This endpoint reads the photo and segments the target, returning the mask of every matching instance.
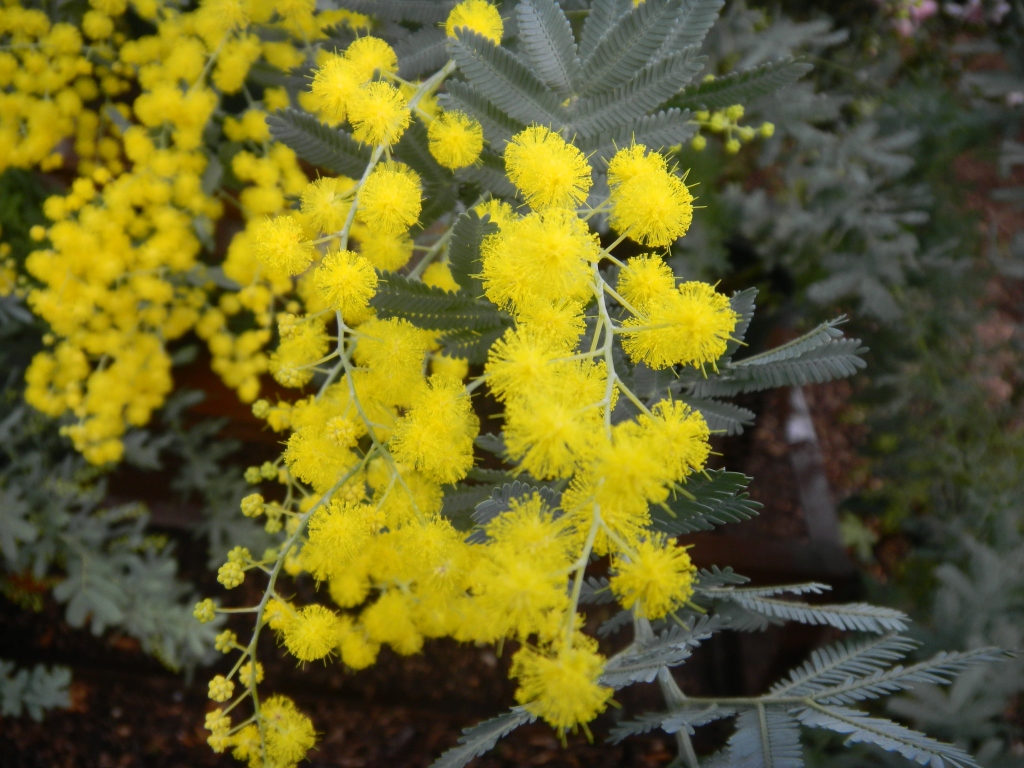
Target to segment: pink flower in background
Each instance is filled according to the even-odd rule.
[[[908,9],[910,17],[918,25],[925,20],[938,12],[938,4],[933,0],[917,0],[917,2],[912,2]]]

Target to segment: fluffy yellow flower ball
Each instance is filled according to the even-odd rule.
[[[392,452],[397,460],[415,467],[429,478],[441,483],[453,483],[465,477],[473,465],[473,442],[479,431],[479,420],[473,412],[470,399],[461,381],[443,376],[432,376],[427,388],[414,398],[408,412],[397,424],[391,444]]]
[[[310,225],[323,233],[334,233],[342,229],[348,215],[350,206],[349,194],[355,185],[351,179],[343,178],[323,177],[307,185],[301,196],[301,210]]]
[[[656,153],[646,154],[643,145],[635,145],[619,151],[609,164],[609,185],[611,189],[611,203],[610,224],[617,231],[642,244],[654,246],[667,246],[685,234],[692,222],[693,198],[683,180],[669,170],[664,159]]]
[[[358,76],[356,64],[340,56],[330,55],[315,72],[310,88],[313,105],[328,121],[341,122],[347,118],[349,102],[362,84]]]
[[[482,150],[484,140],[482,127],[479,122],[458,111],[444,112],[439,118],[431,123],[428,130],[429,150],[436,160],[443,166],[453,170],[471,165],[478,159]]]
[[[421,188],[419,176],[403,163],[390,162],[378,165],[365,182],[360,196],[357,216],[370,230],[395,235],[407,229],[417,222],[421,209]]]
[[[661,618],[685,604],[693,594],[693,575],[697,572],[685,548],[678,546],[674,539],[649,539],[639,543],[633,556],[628,559],[620,558],[616,563],[617,572],[611,580],[611,589],[624,608],[637,610],[638,614],[649,619]]]
[[[581,150],[567,143],[557,134],[542,126],[533,126],[515,135],[505,150],[505,161],[508,177],[523,194],[528,204],[536,210],[551,208],[573,208],[584,200],[592,184],[592,170]]]
[[[628,260],[625,267],[620,273],[617,287],[618,293],[626,299],[635,310],[642,312],[648,311],[652,303],[663,298],[674,290],[676,285],[673,271],[659,255],[645,254]]]
[[[376,291],[377,277],[372,265],[363,257],[349,250],[342,250],[327,254],[314,273],[314,279],[318,292],[331,308],[340,311],[344,314],[364,309]]]
[[[365,36],[357,39],[347,48],[344,55],[345,59],[353,64],[355,76],[362,82],[368,81],[377,70],[385,74],[395,74],[398,70],[398,61],[396,53],[387,42],[379,38],[371,36]]]
[[[383,144],[392,145],[399,140],[410,123],[411,113],[407,105],[407,101],[400,90],[387,82],[370,82],[363,86],[352,95],[348,105],[348,117],[353,126],[353,135],[356,140],[367,144],[376,145]]]
[[[276,218],[266,220],[258,225],[255,234],[255,255],[260,262],[275,271],[282,271],[289,275],[301,274],[312,262],[314,255],[314,245],[305,239],[301,225],[293,216],[281,216]]]
[[[475,32],[497,44],[501,42],[503,31],[503,23],[499,12],[497,8],[484,0],[466,0],[456,6],[450,13],[445,25],[446,34],[450,37],[454,37],[456,28],[467,28]]]
[[[276,765],[292,765],[302,760],[315,743],[315,733],[311,721],[296,708],[293,701],[283,696],[274,696],[264,701],[261,705],[260,713],[264,723],[267,755]]]
[[[728,297],[715,291],[714,287],[706,283],[694,281],[681,284],[677,290],[668,292],[652,301],[644,316],[631,318],[623,324],[623,348],[635,362],[643,361],[656,370],[676,364],[699,366],[714,362],[724,354],[729,339],[740,316],[731,307]]]
[[[573,647],[549,651],[524,647],[513,658],[510,676],[520,680],[516,698],[528,711],[542,718],[555,728],[564,731],[590,721],[604,710],[612,694],[612,690],[599,684],[605,660],[596,650],[596,640],[577,633]]]
[[[338,620],[335,614],[325,607],[315,604],[303,608],[284,630],[284,642],[288,652],[302,661],[314,661],[325,657],[333,651],[338,638]]]

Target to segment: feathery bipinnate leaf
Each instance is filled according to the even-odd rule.
[[[308,113],[289,108],[267,116],[267,123],[274,139],[283,143],[295,151],[298,156],[314,165],[336,173],[358,178],[362,175],[370,158],[370,151],[345,132],[325,125]]]
[[[703,615],[690,630],[675,624],[648,642],[635,644],[609,659],[601,679],[601,684],[617,689],[639,682],[652,682],[662,667],[677,666],[692,655],[692,649],[726,626],[719,617]]]
[[[802,768],[803,764],[799,722],[783,708],[760,705],[740,712],[737,718],[736,729],[728,741],[723,765],[727,765],[731,768]]]
[[[896,752],[907,759],[932,768],[941,768],[947,765],[957,768],[980,768],[977,762],[968,754],[956,746],[943,743],[887,719],[872,717],[863,712],[843,707],[828,707],[817,706],[790,710],[803,726],[827,729],[847,736],[846,743],[866,743],[873,744],[889,752]]]
[[[598,43],[608,31],[618,18],[628,7],[622,0],[593,0],[584,23],[578,46],[578,54],[581,60],[589,57]]]
[[[622,610],[600,624],[596,632],[597,636],[603,638],[608,637],[618,632],[625,627],[631,625],[633,621],[632,611]]]
[[[731,363],[732,367],[739,368],[773,363],[796,358],[839,339],[843,338],[843,332],[837,328],[846,321],[845,314],[835,319],[821,324],[815,328],[797,338],[772,349],[737,362]]]
[[[463,290],[475,295],[482,295],[482,287],[478,275],[482,268],[480,258],[480,246],[486,236],[497,232],[498,228],[487,216],[481,218],[477,211],[471,210],[460,215],[453,225],[451,238],[449,244],[449,265],[453,277]]]
[[[755,416],[754,412],[731,403],[705,398],[689,397],[685,396],[680,398],[684,403],[700,413],[704,418],[710,431],[731,435],[743,434],[744,427],[753,425]]]
[[[771,687],[771,694],[775,696],[812,696],[826,688],[853,680],[872,676],[884,671],[917,647],[918,643],[894,633],[890,633],[862,642],[846,641],[813,651],[811,658],[800,667],[791,670],[788,679],[780,680]]]
[[[813,583],[786,587],[752,588],[716,587],[708,588],[697,585],[696,590],[699,595],[734,605],[741,611],[730,611],[728,604],[720,607],[727,609],[721,612],[730,618],[732,628],[742,631],[754,631],[763,629],[770,623],[792,621],[812,625],[826,625],[849,631],[881,633],[906,630],[908,618],[898,610],[861,603],[826,605],[813,605],[776,598],[777,594],[819,594],[830,589],[827,585]]]
[[[703,709],[684,709],[667,712],[651,712],[643,714],[634,720],[621,722],[610,730],[608,739],[610,743],[617,744],[629,736],[640,735],[658,728],[672,735],[683,729],[690,735],[694,734],[696,728],[718,720],[735,715],[734,710],[713,705]]]
[[[862,644],[839,644],[815,651],[802,667],[792,671],[788,680],[778,682],[771,689],[771,696],[803,696],[825,704],[851,704],[858,701],[877,698],[910,688],[919,683],[944,685],[951,683],[952,678],[971,667],[1005,658],[1005,653],[993,648],[981,648],[966,652],[941,653],[930,659],[905,667],[901,665],[891,666],[917,645],[912,640],[896,635],[888,635]]]
[[[724,0],[684,0],[672,31],[657,54],[658,58],[690,46],[700,46],[717,19],[720,11],[724,4]]]
[[[692,475],[675,497],[664,504],[651,507],[652,527],[661,532],[673,536],[699,531],[712,530],[715,526],[749,519],[757,515],[762,504],[751,500],[744,491],[751,479],[740,473],[718,469]]]
[[[444,493],[441,514],[450,521],[456,530],[469,532],[475,524],[472,518],[472,514],[479,503],[491,497],[492,485],[471,485],[463,483],[458,483],[444,487]]]
[[[616,598],[610,587],[610,583],[607,577],[596,577],[590,576],[585,579],[581,586],[581,592],[579,600],[580,604],[592,604],[597,605],[615,602]]]
[[[613,91],[617,87],[633,79],[654,60],[656,54],[672,30],[675,19],[681,8],[682,0],[649,0],[636,5],[609,27],[583,62],[579,74],[579,78],[575,84],[578,94],[585,97]]]
[[[399,63],[399,74],[403,79],[412,80],[427,72],[432,72],[442,67],[448,59],[447,48],[447,37],[443,29],[432,26],[426,26],[398,42],[394,47]]]
[[[501,314],[493,304],[484,300],[476,299],[464,291],[453,293],[395,273],[385,272],[380,275],[376,293],[370,303],[381,318],[400,317],[426,330],[470,330],[491,329],[501,324]]]
[[[599,133],[580,140],[580,146],[583,151],[592,156],[592,161],[610,159],[618,149],[628,146],[634,141],[656,151],[683,143],[691,138],[696,130],[696,123],[690,120],[690,112],[672,109],[640,117],[612,131]]]
[[[634,78],[614,89],[579,101],[573,107],[570,117],[570,126],[585,138],[604,132],[611,132],[657,109],[684,86],[703,68],[706,57],[698,55],[696,48],[688,48],[643,68]]]
[[[507,178],[503,157],[485,147],[476,163],[458,170],[455,176],[462,182],[479,185],[483,191],[489,191],[495,196],[510,198],[515,197],[517,190]]]
[[[757,288],[749,288],[735,293],[730,298],[730,306],[739,316],[736,326],[726,347],[725,357],[730,358],[739,349],[751,322],[756,308]]]
[[[743,361],[722,367],[721,376],[709,377],[705,385],[695,387],[694,394],[701,396],[726,396],[772,388],[803,386],[822,383],[854,375],[866,366],[863,356],[868,350],[856,339],[842,338],[808,351],[797,357],[766,363],[753,363],[745,366]]]
[[[558,493],[546,486],[534,486],[517,480],[497,488],[493,488],[488,497],[478,503],[472,515],[473,521],[480,527],[484,526],[498,516],[511,510],[511,501],[526,499],[535,494],[539,494],[542,499],[551,507],[557,507],[559,498]],[[486,533],[479,527],[466,540],[472,543],[482,543],[487,540]]]
[[[526,128],[525,124],[512,118],[489,101],[475,88],[467,82],[456,80],[451,80],[446,83],[447,93],[440,97],[442,105],[447,109],[458,109],[473,116],[480,122],[487,140],[495,149],[502,150],[507,142],[516,134]]]
[[[445,21],[455,4],[454,0],[337,0],[338,7],[366,15],[384,21],[399,22],[404,21],[422,24],[435,24]]]
[[[555,0],[523,0],[516,6],[519,34],[519,46],[524,52],[534,72],[550,88],[567,98],[571,93],[571,84],[580,80],[580,63],[577,57],[576,46],[569,22]]]
[[[457,746],[444,753],[432,764],[431,768],[461,768],[477,757],[485,753],[494,747],[498,740],[506,736],[517,727],[534,722],[537,718],[520,705],[508,712],[480,723],[473,727],[464,729]]]
[[[557,95],[543,84],[527,65],[506,49],[496,45],[490,40],[466,28],[456,29],[456,38],[448,41],[449,54],[468,81],[488,100],[512,118],[528,124],[561,125],[566,122],[566,114]]]
[[[486,363],[488,352],[493,344],[511,325],[511,320],[503,319],[501,325],[491,328],[477,330],[471,329],[460,329],[447,332],[438,337],[438,342],[441,346],[443,353],[450,357],[464,358],[472,364],[481,364]]]
[[[731,585],[740,585],[749,583],[750,579],[747,577],[737,573],[730,567],[721,568],[714,564],[710,569],[700,569],[697,574],[694,580],[695,584],[703,588],[708,588],[721,587]]]
[[[842,317],[821,325],[800,337],[777,348],[737,361],[725,359],[719,363],[719,373],[708,374],[707,378],[692,376],[680,381],[680,386],[689,386],[689,394],[698,397],[728,396],[765,389],[821,383],[850,376],[867,365],[861,357],[868,351],[858,339],[845,338],[836,326],[843,321]]]
[[[735,104],[748,104],[756,99],[770,94],[797,81],[813,68],[810,64],[789,60],[767,64],[740,72],[736,72],[688,86],[671,102],[672,106],[691,110],[723,108]]]

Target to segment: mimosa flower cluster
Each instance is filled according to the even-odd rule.
[[[127,2],[94,0],[77,25],[53,21],[42,11],[8,4],[0,14],[0,166],[56,170],[70,164],[76,176],[68,193],[51,196],[43,209],[53,225],[36,233],[43,247],[26,261],[28,304],[50,326],[49,349],[38,354],[28,373],[27,401],[49,416],[71,416],[65,432],[88,460],[98,465],[121,459],[125,430],[145,425],[173,388],[167,344],[194,329],[208,342],[215,370],[247,401],[256,400],[268,361],[264,349],[271,339],[275,304],[294,289],[289,280],[261,272],[253,256],[249,230],[235,238],[221,269],[237,289],[214,297],[200,255],[228,205],[253,222],[287,208],[286,196],[301,194],[308,181],[291,149],[271,142],[264,115],[291,102],[284,88],[265,88],[260,102],[252,99],[244,84],[251,67],[261,60],[288,71],[305,59],[292,41],[324,39],[323,28],[343,22],[362,29],[368,19],[343,11],[315,12],[313,3],[209,0],[190,13],[158,2],[133,2],[130,11],[155,27],[156,33],[128,40]],[[231,159],[231,172],[242,184],[235,197],[213,187],[210,157],[205,145],[212,132],[245,147]],[[247,97],[252,107],[237,118],[223,115],[221,100],[236,93]],[[255,27],[277,30],[280,42],[262,42]],[[229,317],[252,315],[233,329]]]
[[[401,271],[444,295],[466,294],[450,268],[452,228],[421,233],[425,182],[395,149],[416,125],[434,162],[449,172],[477,166],[486,144],[482,124],[459,109],[442,109],[436,98],[455,68],[451,62],[418,83],[402,79],[395,49],[371,33],[370,19],[344,11],[320,11],[304,0],[204,0],[194,12],[158,3],[133,3],[131,12],[152,24],[155,33],[128,40],[127,3],[94,0],[78,26],[52,22],[43,12],[9,6],[1,12],[0,82],[11,105],[0,127],[9,137],[0,166],[74,168],[70,189],[45,201],[51,226],[34,233],[41,246],[27,259],[19,284],[52,333],[28,372],[26,399],[42,412],[67,419],[65,432],[88,460],[98,465],[120,460],[126,430],[145,425],[173,389],[170,344],[192,331],[207,343],[215,370],[283,441],[281,457],[245,473],[255,488],[240,509],[280,542],[262,554],[234,547],[217,574],[228,591],[256,573],[267,577],[259,604],[228,610],[254,614],[255,632],[244,644],[228,629],[216,641],[235,665],[210,681],[209,744],[255,766],[294,766],[316,742],[312,722],[287,697],[262,695],[257,643],[265,629],[300,663],[336,661],[355,671],[373,664],[385,645],[398,654],[417,654],[432,637],[516,647],[511,667],[520,704],[560,732],[586,727],[612,700],[596,641],[581,632],[580,596],[592,555],[608,557],[614,598],[641,619],[664,619],[689,604],[695,571],[685,548],[652,527],[650,509],[681,494],[707,461],[709,429],[701,415],[673,398],[645,405],[616,370],[617,355],[654,369],[713,367],[725,353],[739,318],[727,298],[705,282],[679,282],[664,257],[694,218],[694,196],[672,158],[633,140],[599,163],[549,126],[529,125],[503,146],[504,176],[517,194],[504,201],[486,193],[467,206],[492,229],[478,246],[476,299],[508,320],[479,368],[444,347],[442,334],[374,308],[388,274]],[[515,475],[558,491],[520,495],[469,539],[441,512],[446,488],[467,478],[480,461],[474,395],[483,386],[500,404],[503,457]],[[369,154],[362,175],[306,174],[293,151],[270,137],[267,113],[295,106],[344,131]],[[451,39],[465,29],[500,45],[504,21],[486,0],[465,0],[442,25]],[[251,93],[248,76],[259,65],[286,73],[312,67],[303,90],[271,85]],[[311,579],[322,599],[300,605],[286,579]],[[265,373],[297,394],[293,398],[259,399]],[[207,623],[222,609],[210,598],[196,606],[195,618]],[[340,46],[328,34],[339,23],[356,36]],[[245,99],[247,109],[229,111],[225,97]],[[616,411],[625,400],[635,418]]]
[[[255,611],[257,630],[249,645],[226,648],[239,654],[233,672],[210,683],[214,701],[230,700],[229,683],[255,661],[256,641],[264,624],[301,663],[334,659],[355,670],[373,664],[382,645],[400,654],[418,653],[430,637],[487,643],[520,642],[512,663],[520,703],[560,731],[584,727],[608,705],[612,690],[599,682],[605,662],[593,640],[580,632],[579,596],[592,552],[612,558],[611,590],[623,606],[650,620],[665,617],[689,602],[695,570],[684,548],[651,530],[649,508],[684,490],[687,477],[703,469],[709,453],[707,425],[699,414],[669,399],[647,408],[614,371],[616,345],[653,368],[715,365],[739,320],[727,299],[705,283],[679,283],[659,251],[686,233],[693,215],[693,196],[668,158],[636,143],[624,148],[607,164],[610,196],[588,205],[595,170],[581,150],[543,126],[528,127],[505,147],[506,171],[525,207],[490,199],[476,208],[498,226],[482,243],[479,276],[485,297],[511,315],[515,325],[493,344],[483,373],[466,381],[468,364],[439,354],[437,335],[400,318],[375,316],[371,302],[379,288],[378,268],[401,269],[410,253],[386,262],[376,244],[406,241],[422,206],[422,186],[416,172],[387,156],[414,119],[427,122],[431,153],[445,166],[469,164],[480,151],[481,131],[468,115],[421,110],[446,73],[408,94],[385,80],[364,82],[365,72],[393,73],[396,57],[382,40],[366,36],[323,62],[311,81],[312,104],[327,121],[351,123],[353,135],[374,148],[361,180],[323,178],[308,185],[297,211],[266,220],[255,230],[254,251],[267,272],[311,281],[302,312],[277,315],[279,342],[269,367],[281,385],[301,388],[318,379],[318,393],[293,401],[256,401],[254,412],[287,438],[283,456],[269,471],[250,469],[251,481],[274,480],[281,490],[250,494],[242,512],[285,536],[279,549],[259,555],[232,552],[219,577],[230,590],[250,571],[269,573],[269,586]],[[535,493],[511,500],[510,509],[482,526],[483,539],[469,541],[441,514],[443,486],[464,479],[475,464],[474,441],[481,429],[471,398],[484,385],[504,406],[503,434],[510,462],[534,479],[558,482],[564,490],[557,502]],[[255,724],[273,765],[282,734],[260,709],[236,721],[228,715],[257,687],[251,674],[246,687],[211,723],[211,745],[252,761]],[[427,285],[458,290],[442,250],[430,248],[415,268]],[[290,599],[281,575],[312,577],[325,601],[303,606]],[[493,34],[494,8],[471,0],[452,14]],[[626,239],[653,250],[622,262],[612,251]],[[612,419],[619,398],[629,398],[641,413],[636,419]],[[591,225],[603,213],[615,240],[605,247]],[[283,728],[313,736],[289,709]],[[213,615],[208,601],[196,609],[201,620]],[[602,265],[618,267],[612,282]]]
[[[720,6],[715,0],[594,0],[568,17],[557,0],[443,3],[349,0],[330,3],[380,13],[379,19],[305,0],[88,0],[87,4],[8,0],[0,10],[0,169],[33,170],[50,190],[27,258],[21,231],[0,247],[0,297],[20,315],[23,300],[47,329],[26,375],[25,401],[61,423],[63,435],[102,475],[140,438],[156,451],[166,435],[138,434],[175,389],[175,363],[210,366],[281,444],[276,458],[246,469],[237,514],[224,552],[216,577],[225,592],[195,605],[193,637],[209,637],[225,659],[209,680],[205,723],[210,747],[255,768],[292,768],[308,756],[325,726],[277,691],[264,665],[275,651],[314,675],[328,662],[355,673],[385,655],[427,652],[436,637],[492,647],[507,659],[518,706],[467,731],[436,765],[463,766],[517,726],[539,719],[561,736],[590,728],[623,686],[657,681],[669,711],[617,722],[613,739],[659,727],[674,734],[681,764],[697,768],[691,729],[721,717],[736,721],[717,763],[793,763],[800,727],[826,728],[928,764],[976,765],[963,751],[847,705],[926,680],[939,683],[998,652],[984,649],[893,667],[910,649],[901,612],[863,604],[821,605],[778,598],[823,591],[820,584],[745,588],[732,569],[698,569],[675,536],[757,514],[743,474],[709,467],[711,425],[736,432],[754,416],[715,397],[850,376],[863,366],[863,348],[827,322],[778,349],[734,359],[754,310],[754,289],[727,297],[710,284],[676,277],[673,247],[701,213],[681,159],[718,136],[727,155],[774,128],[741,125],[745,110],[731,99],[764,96],[808,70],[801,62],[783,61],[693,82],[708,64],[700,49]],[[766,626],[782,618],[881,635],[824,650],[762,696],[721,698],[685,697],[670,672],[716,631]],[[611,653],[589,633],[601,602],[619,606],[604,630],[632,624],[632,638]],[[186,476],[207,459],[189,447]],[[505,46],[507,13],[515,13],[514,45]],[[61,592],[79,581],[71,562]],[[210,354],[194,361],[197,338]]]

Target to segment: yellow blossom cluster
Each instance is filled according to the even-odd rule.
[[[250,69],[260,60],[288,71],[305,60],[297,43],[324,37],[323,28],[342,22],[362,28],[367,18],[342,11],[316,12],[312,3],[208,0],[189,13],[154,1],[133,3],[134,12],[155,26],[155,33],[127,40],[126,1],[93,0],[78,26],[51,20],[44,11],[10,4],[0,10],[0,165],[51,170],[65,165],[63,142],[72,141],[75,176],[67,192],[49,197],[43,209],[52,224],[37,234],[42,246],[27,258],[24,269],[33,281],[27,297],[34,312],[50,325],[52,347],[36,355],[27,375],[27,401],[48,415],[72,417],[64,431],[88,460],[97,464],[120,460],[125,430],[145,425],[173,388],[168,344],[194,329],[209,345],[214,369],[245,401],[255,401],[270,360],[263,350],[272,339],[275,315],[293,286],[288,276],[261,268],[255,256],[254,233],[261,221],[288,208],[286,197],[301,194],[309,182],[292,149],[270,142],[265,113],[290,104],[284,88],[269,88],[239,117],[219,117],[223,97],[242,91]],[[220,270],[229,289],[214,299],[217,284],[206,275],[217,222],[225,217],[225,202],[248,220],[245,230],[233,238]],[[230,171],[241,184],[236,197],[214,191],[210,173],[222,171],[205,146],[212,131],[241,146],[231,158]],[[277,29],[286,34],[284,41],[263,42],[254,25]],[[5,262],[3,284],[14,283]]]
[[[216,577],[230,591],[254,574],[268,575],[250,642],[222,632],[215,646],[238,663],[210,681],[209,744],[257,767],[296,765],[316,742],[312,721],[283,696],[259,697],[263,673],[256,654],[260,632],[271,631],[285,651],[303,664],[336,659],[352,670],[368,667],[384,646],[400,654],[418,653],[430,638],[518,645],[511,668],[520,704],[560,732],[586,726],[612,700],[597,643],[580,632],[580,594],[592,555],[609,556],[611,592],[622,606],[649,620],[670,616],[689,603],[694,570],[686,550],[653,529],[650,509],[672,500],[707,462],[709,430],[701,414],[670,398],[648,403],[629,390],[618,354],[653,368],[716,366],[739,321],[728,299],[705,282],[678,282],[663,256],[692,223],[694,196],[668,157],[633,142],[597,169],[576,145],[542,124],[525,127],[504,148],[505,176],[516,196],[457,202],[496,226],[480,243],[472,295],[448,248],[453,230],[420,232],[426,187],[414,154],[451,172],[477,163],[485,144],[482,124],[462,111],[441,111],[434,98],[455,67],[450,62],[420,83],[403,80],[394,48],[368,32],[370,19],[343,11],[318,11],[312,0],[203,0],[194,11],[156,0],[133,0],[132,7],[156,31],[129,40],[126,0],[92,0],[79,25],[53,24],[45,14],[10,4],[0,11],[0,100],[0,166],[57,168],[61,141],[74,139],[75,175],[66,192],[47,199],[39,248],[27,258],[28,303],[53,334],[27,372],[26,400],[47,415],[67,418],[65,432],[89,461],[100,464],[120,459],[126,429],[144,426],[173,388],[170,343],[193,331],[209,347],[213,368],[285,446],[277,459],[245,472],[254,489],[239,510],[273,536],[278,545],[256,556],[242,546],[230,550]],[[483,386],[500,406],[501,456],[512,474],[547,487],[512,497],[469,537],[443,513],[446,493],[477,469],[481,425],[473,395]],[[501,324],[476,368],[449,350],[442,332],[374,302],[397,270],[436,299],[482,307]],[[267,114],[295,106],[317,116],[365,154],[365,171],[310,178],[292,149],[271,139]],[[464,0],[443,24],[449,37],[467,28],[500,45],[504,29],[499,9],[484,0]],[[284,579],[310,578],[322,597],[310,605],[297,604]],[[260,399],[262,375],[298,392],[292,398]],[[341,50],[324,30],[341,22],[360,34]],[[285,76],[251,93],[256,65]],[[208,599],[196,606],[196,620],[211,622],[219,608]],[[628,239],[642,255],[619,259],[615,248]],[[286,77],[313,68],[302,90]],[[242,702],[259,702],[246,717]]]
[[[611,556],[610,589],[623,606],[650,620],[668,616],[689,603],[695,570],[685,549],[653,530],[650,509],[684,490],[687,477],[705,468],[710,430],[701,415],[671,398],[646,406],[614,371],[614,349],[653,367],[715,365],[739,320],[727,299],[705,283],[678,283],[660,254],[650,253],[621,262],[611,249],[626,238],[645,246],[664,246],[685,233],[692,218],[692,195],[664,156],[637,144],[622,149],[608,162],[609,197],[594,210],[584,205],[595,171],[580,150],[546,128],[534,126],[513,137],[505,153],[506,173],[530,207],[518,210],[496,200],[478,206],[498,227],[480,246],[480,278],[485,298],[509,312],[515,325],[493,343],[482,374],[472,381],[438,370],[437,336],[404,318],[377,316],[371,302],[381,286],[372,258],[347,246],[367,233],[403,233],[416,219],[422,193],[412,170],[382,156],[391,139],[382,137],[361,180],[315,181],[301,198],[300,210],[261,224],[256,251],[264,266],[288,274],[312,274],[318,302],[303,315],[279,315],[279,343],[270,368],[285,386],[303,386],[320,376],[319,392],[294,402],[258,400],[253,412],[287,437],[285,452],[269,473],[253,467],[250,480],[269,478],[283,486],[284,502],[269,503],[257,492],[241,502],[246,517],[266,519],[267,531],[286,533],[280,548],[258,560],[229,555],[221,582],[230,587],[255,568],[272,572],[264,603],[257,607],[257,632],[268,626],[286,651],[303,663],[336,659],[353,670],[373,664],[383,645],[402,655],[419,652],[431,637],[482,643],[521,642],[512,664],[519,703],[560,731],[584,726],[606,707],[613,691],[600,682],[605,662],[593,640],[578,632],[581,583],[592,554]],[[445,487],[464,479],[475,466],[474,439],[481,430],[471,393],[484,384],[503,407],[503,436],[507,457],[519,471],[564,488],[558,499],[531,492],[513,498],[469,540],[441,513]],[[293,603],[278,587],[279,574],[310,575],[324,599],[308,606]],[[425,283],[450,291],[460,290],[443,258],[418,271]],[[589,224],[597,210],[606,210],[617,241],[606,248]],[[639,410],[637,418],[612,417],[623,396]],[[610,283],[602,263],[618,266],[618,281]],[[314,216],[321,223],[309,237],[301,224]],[[243,737],[244,728],[223,742],[224,749]]]

